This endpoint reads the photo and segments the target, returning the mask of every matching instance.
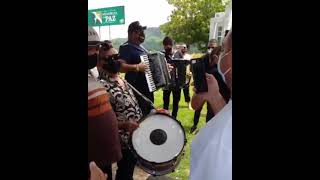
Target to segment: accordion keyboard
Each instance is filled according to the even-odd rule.
[[[150,61],[149,63],[148,55],[142,55],[141,57],[140,55],[141,62],[142,62],[147,65],[147,67],[145,71],[145,74],[148,86],[150,92],[152,92],[156,90],[156,86],[154,82],[150,66]]]

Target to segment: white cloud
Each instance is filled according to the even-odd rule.
[[[167,18],[170,16],[172,9],[173,11],[173,6],[169,5],[166,0],[88,0],[88,9],[94,9],[107,7],[120,6],[125,6],[125,25],[117,25],[111,26],[111,39],[120,37],[124,38],[127,37],[127,32],[128,26],[131,22],[136,21],[140,21],[141,25],[151,27],[157,27],[162,24],[167,22]],[[101,40],[109,39],[109,26],[104,26],[100,28],[101,33]],[[97,32],[99,33],[99,28],[96,27]]]

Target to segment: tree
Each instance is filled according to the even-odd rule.
[[[223,0],[167,0],[169,4],[173,5],[175,8],[169,18],[170,21],[160,26],[161,30],[167,35],[171,37],[178,42],[183,42],[190,45],[195,44],[199,50],[205,50],[209,37],[209,33],[210,19],[218,12],[223,12],[225,9],[226,3],[223,2]]]

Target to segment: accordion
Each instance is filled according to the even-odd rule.
[[[194,81],[194,85],[196,90],[196,93],[205,92],[209,91],[208,90],[208,88],[206,80],[206,76],[205,74],[207,70],[206,63],[204,58],[198,58],[196,59],[191,59],[191,69]]]
[[[172,71],[170,73],[170,77],[169,81],[168,88],[172,87],[176,87],[183,88],[188,84],[190,80],[188,78],[188,82],[187,79],[186,73],[187,71],[187,67],[189,63],[189,61],[187,60],[175,58],[172,59],[168,62],[174,67]]]
[[[167,86],[169,84],[170,76],[167,66],[165,56],[163,53],[157,52],[156,53],[152,53],[147,55],[144,55],[140,56],[141,62],[145,63],[147,66],[146,71],[145,69],[145,74],[148,86],[150,92],[153,92],[159,89],[159,88]]]

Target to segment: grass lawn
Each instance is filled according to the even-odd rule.
[[[180,163],[177,169],[173,173],[169,174],[169,176],[175,179],[183,180],[187,180],[189,179],[190,169],[190,148],[191,142],[195,135],[189,133],[191,126],[192,128],[193,122],[194,110],[190,110],[188,109],[188,105],[184,100],[184,94],[182,90],[181,91],[181,97],[179,105],[179,109],[178,113],[177,118],[182,124],[184,128],[187,138],[187,143],[185,149],[185,154]],[[154,93],[155,102],[155,106],[161,108],[163,107],[163,102],[162,98],[163,96],[163,92],[162,90],[158,90],[158,91]],[[207,110],[205,105],[202,110],[198,126],[198,129],[202,127],[205,123],[205,118]],[[170,113],[172,110],[172,95],[171,93],[170,102]],[[190,86],[190,97],[192,97],[193,92],[192,90],[193,86]]]

